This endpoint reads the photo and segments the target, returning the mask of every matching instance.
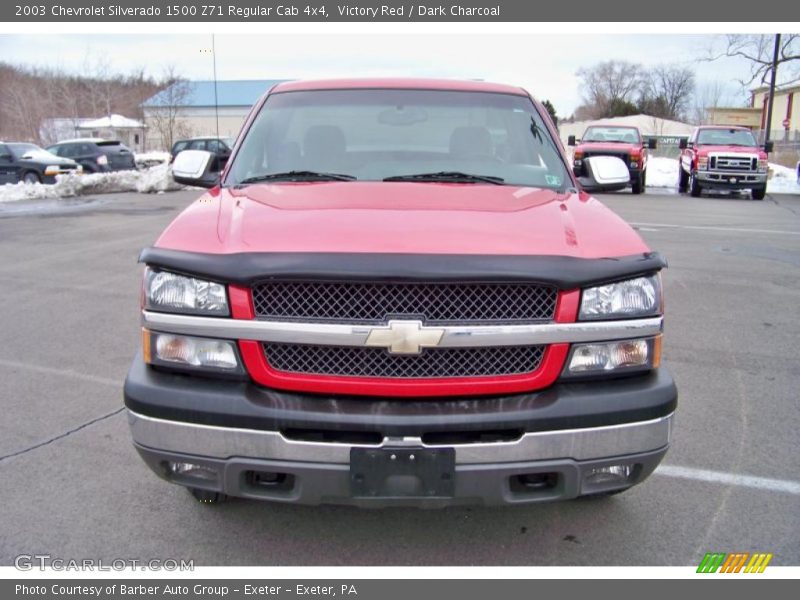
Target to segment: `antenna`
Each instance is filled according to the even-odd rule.
[[[215,41],[215,36],[216,35],[212,34],[212,54],[213,68],[214,90],[215,117],[216,123],[216,136],[219,140],[219,123],[218,100],[217,77],[216,64]]]

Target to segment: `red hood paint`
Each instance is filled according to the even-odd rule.
[[[760,159],[767,159],[768,155],[760,148],[756,146],[751,147],[741,146],[719,145],[700,145],[697,149],[697,154],[700,156],[706,156],[710,153],[754,154],[757,154]]]
[[[591,151],[595,152],[599,151],[604,152],[625,152],[629,153],[635,150],[642,150],[642,144],[597,142],[582,142],[575,147],[575,151]]]
[[[259,184],[236,190],[215,188],[202,196],[173,221],[157,241],[158,247],[202,253],[278,252],[470,254],[503,255],[553,255],[592,258],[631,255],[649,250],[635,231],[599,201],[584,193],[561,194],[537,188],[472,184],[385,182],[311,182]]]

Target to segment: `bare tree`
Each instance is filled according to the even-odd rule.
[[[174,143],[178,138],[187,136],[191,133],[189,127],[181,117],[188,98],[191,92],[191,86],[189,82],[177,76],[174,67],[170,66],[165,70],[164,77],[167,87],[154,97],[153,102],[147,109],[147,117],[156,133],[160,136],[162,147],[167,150],[171,149]]]
[[[71,123],[71,134],[83,118],[96,118],[113,112],[131,116],[140,116],[143,101],[163,88],[166,83],[157,81],[145,74],[144,70],[138,70],[129,75],[114,73],[100,62],[92,62],[87,58],[81,75],[74,75],[59,69],[22,67],[0,62],[0,139],[24,140],[39,143],[51,142],[67,133],[64,123]]]
[[[762,85],[767,83],[771,73],[774,47],[774,36],[761,34],[730,34],[722,37],[722,44],[717,44],[708,49],[707,55],[704,60],[714,61],[726,58],[742,58],[749,62],[749,77],[738,80],[743,87],[748,87],[754,84]],[[782,34],[778,59],[778,72],[783,74],[781,84],[789,84],[800,80],[800,34]],[[786,69],[781,69],[781,65],[787,65]]]
[[[585,107],[591,107],[595,118],[611,116],[621,108],[625,109],[633,105],[636,95],[641,89],[644,78],[644,73],[641,65],[625,61],[609,60],[592,66],[579,69],[576,74],[582,80],[582,84]]]
[[[645,113],[650,115],[667,119],[678,120],[685,116],[695,87],[695,77],[693,69],[672,64],[674,65],[658,65],[646,73],[642,91],[642,97],[639,103]]]

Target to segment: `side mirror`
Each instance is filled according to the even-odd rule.
[[[200,150],[186,150],[179,153],[178,154],[172,164],[172,173],[174,181],[180,184],[207,188],[211,188],[219,183],[219,173],[211,170],[214,156],[212,153]]]
[[[767,153],[772,153],[774,149],[774,143],[772,140],[768,141],[764,144],[764,151]]]
[[[4,160],[11,161],[13,160],[13,156],[9,153],[2,153],[4,154],[0,154],[0,160]]]
[[[684,150],[688,148],[688,140],[685,138],[681,138],[679,142],[679,149]]]
[[[630,173],[627,164],[617,157],[607,156],[594,156],[584,159],[586,176],[578,178],[580,184],[583,189],[590,190],[598,190],[611,191],[623,189],[630,184]]]
[[[575,135],[570,135],[568,138],[568,146],[576,146],[576,139]]]
[[[653,150],[657,149],[657,139],[655,138],[649,138],[648,143],[648,149]]]

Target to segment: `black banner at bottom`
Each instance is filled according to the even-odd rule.
[[[588,597],[622,593],[627,597],[634,594],[646,595],[649,600],[670,599],[699,590],[716,594],[725,593],[727,598],[752,598],[755,593],[776,597],[783,592],[789,593],[793,581],[740,575],[705,574],[691,579],[657,580],[647,579],[624,580],[554,579],[494,580],[462,579],[458,580],[424,579],[383,580],[379,579],[336,580],[222,580],[157,579],[123,580],[106,579],[86,580],[69,579],[9,580],[0,581],[0,598],[50,598],[62,600],[80,600],[88,598],[135,600],[166,598],[229,600],[261,599],[282,600],[327,600],[331,599],[372,600],[417,600],[451,598],[462,600],[495,600]]]

